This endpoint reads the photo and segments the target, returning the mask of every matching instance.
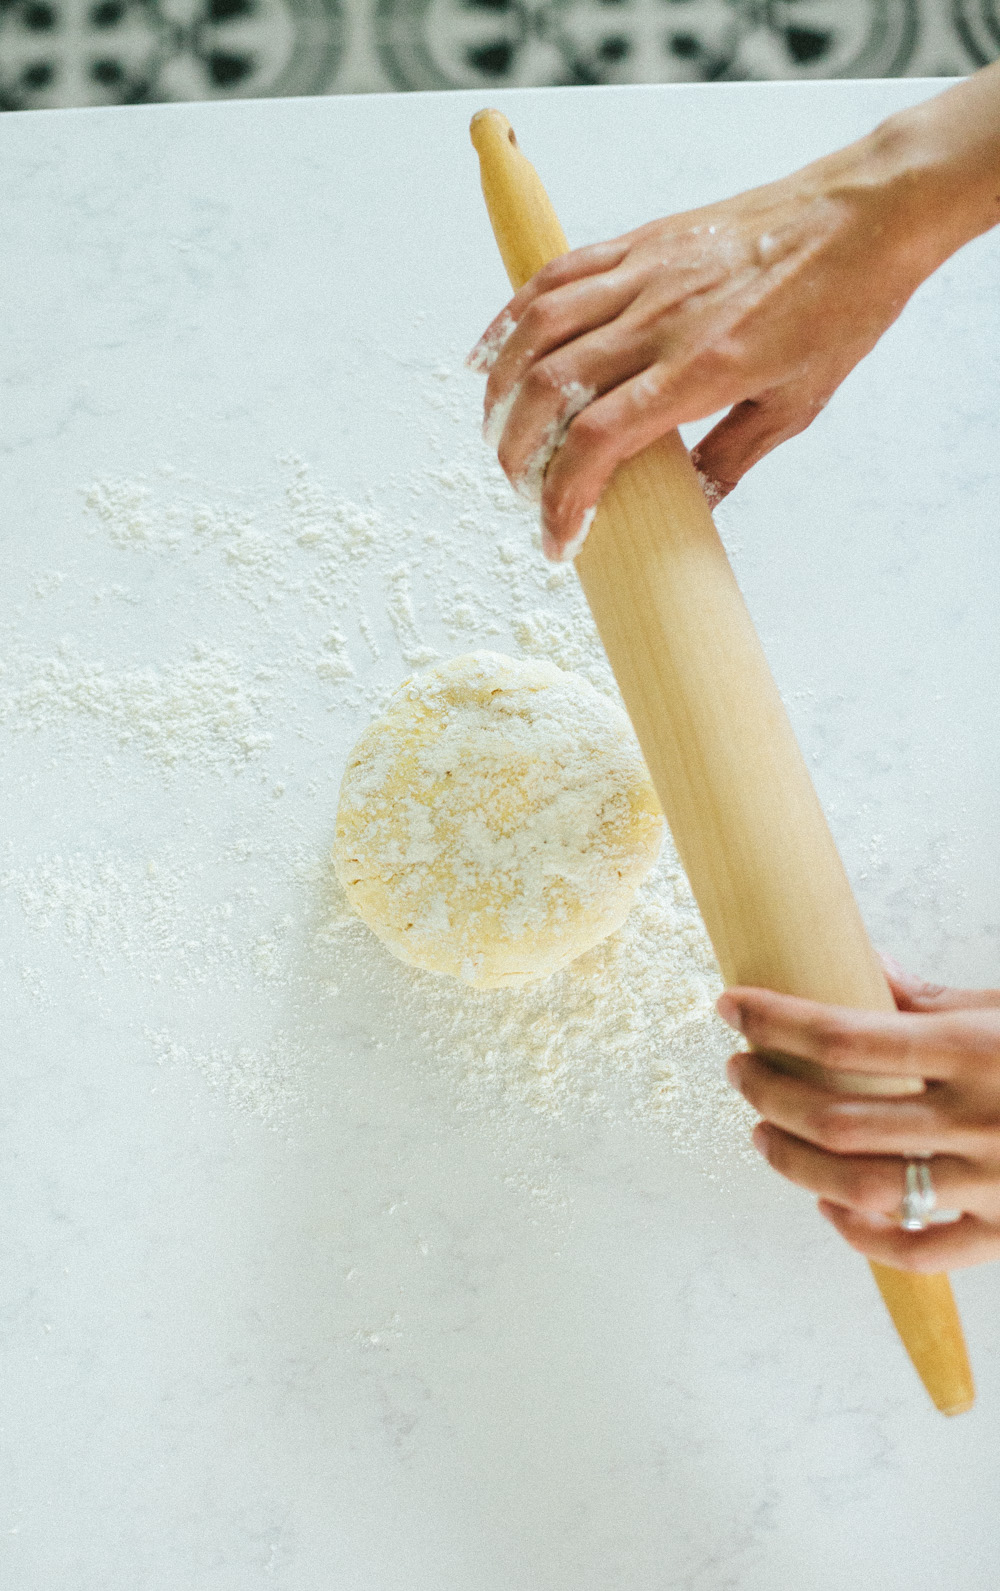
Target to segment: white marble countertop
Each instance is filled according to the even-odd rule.
[[[793,1189],[739,1153],[725,1106],[685,1145],[607,1099],[560,1120],[517,1099],[457,1111],[440,1039],[395,1002],[392,968],[357,981],[324,925],[324,872],[343,757],[375,699],[427,645],[444,650],[485,615],[495,645],[513,645],[518,592],[501,601],[476,567],[495,519],[526,540],[523,514],[482,483],[474,382],[459,360],[506,295],[465,128],[481,97],[453,94],[41,114],[0,120],[2,490],[0,956],[4,1017],[0,1582],[11,1591],[760,1591],[993,1587],[997,1554],[1000,1271],[988,1267],[955,1279],[980,1389],[975,1411],[949,1423],[930,1409],[860,1263]],[[996,980],[1000,897],[997,574],[998,238],[969,247],[930,282],[810,431],[763,464],[722,510],[720,523],[876,940],[919,970],[967,982]],[[845,82],[500,93],[575,243],[762,181],[851,138],[937,84]]]

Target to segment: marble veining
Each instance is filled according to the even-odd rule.
[[[265,665],[283,608],[240,609],[237,584],[205,597],[189,566],[143,549],[142,498],[133,507],[134,545],[110,541],[80,490],[96,480],[142,481],[168,494],[211,484],[234,518],[203,522],[205,547],[230,547],[230,580],[268,549],[239,538],[238,507],[297,456],[346,495],[396,491],[425,458],[434,369],[455,365],[507,296],[465,131],[479,93],[72,112],[0,120],[0,207],[4,216],[0,657],[29,640],[40,656],[102,658],[115,677],[202,640],[233,652],[232,678],[272,739],[190,777],[138,743],[0,724],[6,808],[0,847],[4,1070],[0,1580],[13,1591],[757,1591],[991,1589],[995,1573],[998,1270],[955,1279],[980,1388],[976,1411],[952,1423],[935,1415],[904,1358],[865,1269],[794,1190],[744,1158],[710,1169],[622,1116],[559,1126],[531,1116],[458,1116],[416,1033],[396,1035],[373,987],[313,1000],[304,928],[316,888],[297,867],[329,842],[339,769],[364,711],[289,710]],[[811,430],[767,460],[721,509],[720,524],[876,939],[915,967],[953,980],[995,981],[998,934],[996,537],[997,238],[983,238],[928,284]],[[580,243],[774,175],[854,136],[934,83],[846,83],[501,92],[497,97]],[[298,1103],[286,1119],[258,1120],[216,1087],[203,1028],[260,1059],[282,1033],[294,1050]],[[259,988],[241,997],[217,948],[260,914]],[[393,632],[378,630],[357,686],[405,671]],[[184,927],[171,906],[170,861],[205,881]],[[93,870],[127,846],[160,890]],[[302,978],[291,992],[270,978],[271,957],[301,949]],[[266,804],[273,849],[238,846]],[[174,958],[162,980],[136,926]],[[186,1061],[161,1037],[183,1031]]]

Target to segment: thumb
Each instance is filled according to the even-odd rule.
[[[691,455],[695,467],[705,479],[706,494],[713,506],[731,491],[746,472],[782,442],[806,429],[828,400],[791,396],[786,390],[739,402],[695,447]]]
[[[894,958],[880,953],[880,959],[896,1003],[898,1010],[917,1013],[931,1013],[978,1008],[1000,1007],[1000,990],[994,989],[977,990],[952,988],[931,983],[904,971]]]

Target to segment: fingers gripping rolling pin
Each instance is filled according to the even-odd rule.
[[[795,738],[686,450],[676,430],[618,467],[601,500],[592,527],[575,565],[727,984],[761,986],[827,1003],[869,1010],[893,1009],[894,1001],[873,950]],[[515,290],[569,246],[539,178],[516,144],[509,122],[498,112],[486,109],[472,119],[471,136],[480,158],[483,191],[501,255]],[[938,1409],[950,1414],[969,1409],[975,1396],[962,1331],[947,1275],[917,1275],[872,1263],[878,1286],[911,1359]],[[859,1074],[827,1074],[808,1062],[773,1056],[774,1065],[861,1093],[920,1092],[921,1079],[878,1079]]]

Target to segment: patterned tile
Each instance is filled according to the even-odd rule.
[[[978,65],[985,64],[1000,55],[1000,0],[955,0],[952,8],[955,29],[972,62]]]
[[[1000,0],[0,0],[0,109],[11,109],[323,93],[584,84],[936,75],[966,72],[1000,55]]]

